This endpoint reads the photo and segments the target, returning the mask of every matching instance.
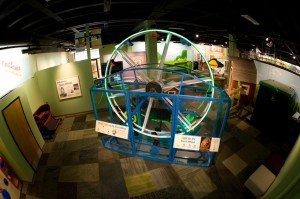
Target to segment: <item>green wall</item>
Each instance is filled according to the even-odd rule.
[[[92,71],[90,62],[87,60],[77,62],[69,63],[39,71],[36,74],[38,84],[40,91],[42,97],[44,102],[48,102],[50,105],[51,111],[54,116],[57,116],[71,114],[82,112],[91,111],[92,109],[92,105],[89,92],[90,87],[93,85]],[[56,87],[56,81],[70,77],[74,76],[78,74],[81,90],[82,96],[63,100],[59,100],[59,99]]]
[[[41,102],[41,97],[36,95],[35,96],[31,95],[38,92],[37,88],[36,84],[36,78],[31,78],[21,85],[5,96],[0,100],[0,109],[1,111],[7,106],[14,100],[18,97],[20,98],[24,112],[30,127],[41,149],[45,143],[43,137],[42,137],[33,117],[31,107],[35,107],[39,103]],[[21,180],[31,182],[34,176],[34,172],[21,153],[9,131],[2,113],[0,115],[0,150],[1,154],[7,161],[10,166]],[[37,101],[32,101],[33,97]],[[30,95],[31,100],[28,99]]]
[[[104,45],[100,50],[100,59],[101,63],[104,63],[103,56],[106,55],[111,54],[115,48],[115,46],[118,44],[111,44],[107,45]]]
[[[35,122],[33,115],[32,115],[38,107],[46,102],[50,104],[52,113],[54,116],[70,114],[88,111],[92,111],[92,105],[90,97],[89,90],[93,83],[92,72],[90,63],[87,59],[83,61],[70,63],[50,68],[36,72],[33,77],[15,89],[0,100],[0,110],[2,110],[14,100],[18,97],[20,97],[24,112],[31,129],[41,148],[42,148],[45,142]],[[0,155],[4,157],[21,180],[31,182],[33,179],[35,174],[33,170],[27,162],[19,150],[12,137],[7,126],[2,114],[0,114]],[[61,101],[59,100],[55,81],[61,79],[73,76],[78,74],[81,88],[82,96]],[[105,99],[100,103],[106,107]]]
[[[44,102],[40,92],[40,90],[36,76],[34,74],[34,77],[33,77],[23,85],[23,88],[25,91],[26,92],[30,107],[32,113],[34,113]]]

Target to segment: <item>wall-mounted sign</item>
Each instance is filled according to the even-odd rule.
[[[90,34],[91,38],[90,36],[91,40],[90,41],[91,43],[91,48],[96,49],[101,48],[102,46],[101,33],[101,29],[95,29],[91,30]]]
[[[79,81],[79,77],[78,76],[74,76],[72,77],[71,77],[59,80],[56,81],[56,85],[58,94],[60,100],[77,97],[81,96],[81,90]]]
[[[85,33],[83,32],[76,32],[75,35],[75,48],[76,52],[80,52],[85,50],[85,44],[86,46],[85,39]]]

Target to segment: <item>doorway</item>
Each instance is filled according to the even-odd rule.
[[[39,160],[42,154],[42,151],[36,139],[33,134],[31,129],[26,118],[21,102],[20,98],[18,97],[2,110],[3,115],[10,132],[16,144],[20,151],[23,155],[26,160],[35,172],[37,168]]]

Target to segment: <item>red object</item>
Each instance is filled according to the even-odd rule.
[[[156,32],[150,32],[150,34],[149,32],[150,36],[159,38],[161,36]]]
[[[43,136],[49,136],[53,134],[57,128],[60,122],[60,119],[56,119],[52,116],[50,108],[50,106],[48,103],[44,103],[46,104],[41,105],[33,114],[34,117],[37,125],[40,131]]]

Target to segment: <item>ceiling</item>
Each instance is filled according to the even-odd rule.
[[[119,43],[127,37],[145,28],[144,21],[152,22],[151,28],[170,30],[184,36],[195,43],[202,43],[228,46],[230,33],[236,39],[237,47],[240,51],[248,51],[257,47],[263,52],[267,52],[271,55],[296,64],[300,61],[300,22],[297,7],[285,1],[279,5],[274,3],[268,4],[255,0],[245,2],[240,0],[205,1],[195,0],[145,0],[141,1],[119,0],[90,0],[78,1],[56,0],[0,0],[0,46],[15,45],[30,47],[29,53],[36,53],[58,51],[74,48],[74,36],[76,32],[84,32],[88,23],[90,29],[102,28],[101,36],[102,44]],[[254,25],[240,15],[249,15],[257,21],[260,25]],[[272,40],[266,41],[266,36]],[[198,39],[194,36],[199,33]]]

